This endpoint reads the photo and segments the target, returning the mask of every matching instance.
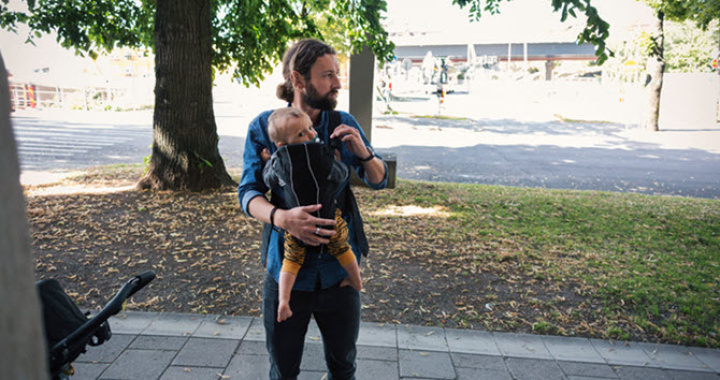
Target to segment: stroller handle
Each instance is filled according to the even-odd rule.
[[[136,276],[127,283],[133,283],[133,287],[129,293],[126,298],[130,297],[143,288],[153,280],[156,276],[155,272],[151,271],[146,271]],[[132,281],[136,279],[138,281]]]
[[[105,307],[101,310],[98,316],[103,315],[107,310],[106,318],[116,314],[121,310],[124,302],[138,291],[143,288],[155,278],[156,274],[152,271],[146,271],[128,280]]]
[[[156,274],[152,271],[147,271],[135,276],[126,282],[106,306],[96,315],[90,319],[78,329],[56,344],[52,349],[53,352],[67,346],[73,342],[79,341],[81,337],[85,336],[96,330],[102,324],[112,316],[117,314],[121,311],[123,303],[131,296],[151,282],[155,278]]]

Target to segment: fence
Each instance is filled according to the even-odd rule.
[[[51,86],[29,83],[10,83],[11,105],[13,109],[54,108],[92,110],[116,110],[139,109],[151,106],[154,102],[151,84],[146,81],[140,82],[134,81],[119,85],[71,87]]]

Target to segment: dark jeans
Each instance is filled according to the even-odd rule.
[[[329,371],[328,380],[355,380],[356,341],[358,337],[360,317],[360,293],[350,286],[342,287],[336,285],[324,290],[317,289],[312,292],[292,291],[291,295],[290,306],[293,313],[292,317],[280,323],[277,322],[278,295],[278,285],[274,278],[268,275],[265,280],[263,298],[263,317],[266,334],[266,344],[270,359],[270,380],[296,379],[300,370],[305,337],[311,316],[315,319],[322,335],[326,363]]]

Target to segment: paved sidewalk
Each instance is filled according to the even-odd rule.
[[[703,379],[720,379],[720,350],[668,345],[614,342],[602,340],[474,331],[412,326],[363,323],[360,329],[357,380],[412,379],[466,379],[470,380],[537,379],[634,379],[645,380],[668,379],[686,380]],[[171,380],[266,379],[269,367],[261,318],[229,316],[130,312],[111,319],[113,338],[99,347],[92,347],[75,362],[76,375],[72,379],[152,379]],[[321,379],[325,377],[321,338],[317,328],[312,322],[307,337],[300,379]]]

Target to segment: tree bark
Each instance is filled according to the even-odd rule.
[[[654,131],[659,131],[659,120],[660,104],[665,64],[664,55],[664,31],[663,29],[664,15],[663,11],[658,11],[653,30],[653,35],[651,36],[653,43],[647,61],[646,96],[647,101],[646,110],[646,114],[644,118],[642,127],[647,130]]]
[[[0,79],[0,376],[4,379],[47,379],[46,351],[40,304],[35,285],[26,210],[19,178],[20,172],[18,162],[17,149],[10,121],[10,102],[9,89],[4,62],[0,55],[0,73],[4,73]]]
[[[218,137],[213,108],[212,89],[212,67],[211,12],[209,0],[158,0],[156,5],[155,36],[156,62],[156,77],[152,156],[147,174],[140,180],[138,187],[142,189],[195,191],[238,186],[228,174],[218,148]]]

